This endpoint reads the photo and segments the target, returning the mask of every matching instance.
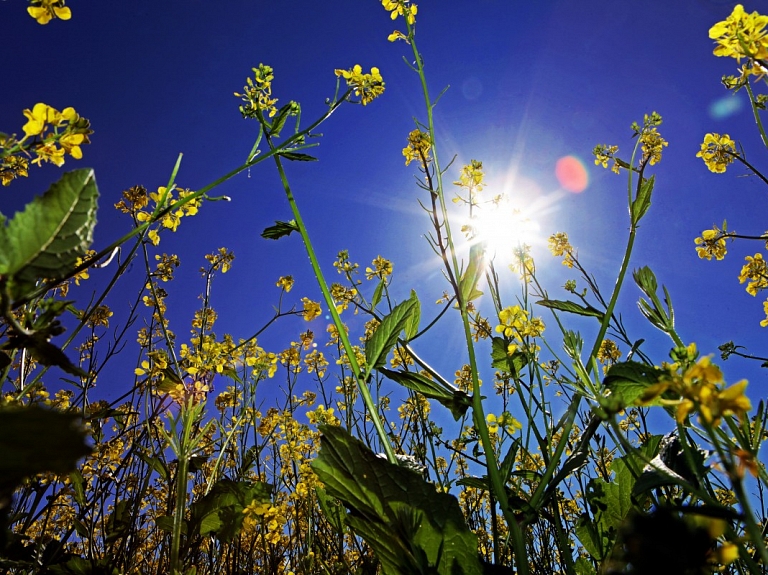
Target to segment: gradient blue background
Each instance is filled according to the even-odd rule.
[[[737,165],[723,175],[711,174],[695,155],[706,132],[728,133],[743,146],[754,165],[764,166],[761,144],[744,93],[731,100],[719,80],[735,71],[735,61],[714,57],[708,27],[730,14],[734,3],[718,0],[580,1],[424,0],[418,4],[417,36],[433,97],[450,85],[435,111],[443,164],[457,155],[447,181],[455,179],[458,167],[473,158],[484,161],[489,195],[506,191],[539,222],[541,233],[533,248],[540,276],[553,297],[566,297],[559,287],[571,276],[546,250],[546,238],[554,231],[567,231],[583,262],[609,294],[622,256],[628,228],[625,179],[593,165],[591,150],[598,143],[617,144],[628,160],[633,143],[628,125],[656,109],[665,119],[660,131],[670,144],[655,172],[657,181],[653,205],[641,229],[632,266],[650,265],[672,294],[680,333],[705,353],[717,353],[717,345],[732,339],[756,354],[766,353],[761,300],[748,295],[736,280],[745,256],[763,250],[762,243],[732,243],[725,262],[705,262],[697,258],[692,239],[724,219],[739,233],[760,234],[765,230],[766,188]],[[330,282],[338,279],[331,264],[341,248],[364,268],[379,253],[395,262],[393,296],[403,299],[416,287],[427,317],[445,286],[424,237],[429,222],[416,201],[425,194],[414,185],[415,168],[404,166],[401,150],[416,118],[425,120],[417,76],[403,62],[409,47],[385,39],[395,27],[378,1],[188,1],[69,2],[73,19],[40,26],[27,15],[24,1],[0,1],[4,72],[0,82],[0,130],[21,133],[22,110],[42,101],[59,109],[72,105],[96,130],[80,161],[68,159],[65,168],[94,167],[101,194],[95,249],[105,246],[128,230],[130,221],[112,208],[122,190],[139,183],[151,189],[166,183],[178,153],[185,154],[177,184],[197,190],[243,162],[256,136],[256,123],[242,119],[233,92],[240,91],[252,68],[262,62],[275,68],[274,94],[280,101],[299,100],[306,122],[321,114],[335,87],[334,68],[379,66],[386,83],[385,95],[368,106],[345,106],[323,126],[317,164],[291,163],[287,172]],[[298,236],[270,242],[258,234],[274,221],[292,217],[272,164],[265,162],[214,191],[233,197],[231,203],[205,204],[196,218],[184,218],[177,234],[163,234],[160,251],[179,254],[182,262],[168,300],[173,328],[183,343],[203,285],[198,272],[205,254],[225,245],[237,255],[232,270],[214,282],[213,305],[220,315],[215,331],[247,338],[270,317],[279,292],[273,285],[279,276],[292,274],[298,282],[292,295],[320,298]],[[30,178],[0,190],[0,211],[9,216],[60,176],[60,169],[30,169]],[[645,338],[656,362],[665,359],[669,343],[639,316],[635,304],[639,291],[629,284],[619,307],[634,339]],[[420,350],[448,377],[462,365],[460,334],[447,329]],[[569,154],[580,158],[589,170],[589,187],[578,195],[562,190],[554,174],[555,161]],[[268,351],[279,351],[308,326],[323,340],[326,320],[287,321],[259,341]],[[760,364],[734,359],[722,365],[730,381],[748,376],[752,398],[764,395]],[[109,299],[118,322],[143,280],[138,268]],[[99,382],[99,394],[116,395],[133,384],[132,371]],[[519,284],[507,274],[505,304],[514,304]],[[755,1],[744,3],[747,11],[766,9]],[[585,334],[596,322],[575,322]],[[363,320],[343,316],[358,328]]]

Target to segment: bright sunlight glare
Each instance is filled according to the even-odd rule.
[[[541,227],[539,223],[521,210],[513,208],[509,203],[502,203],[497,206],[486,206],[477,213],[471,224],[478,240],[487,242],[488,256],[492,258],[499,258],[513,260],[515,250],[523,244],[531,245],[538,242]]]

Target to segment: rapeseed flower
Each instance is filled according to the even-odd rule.
[[[728,134],[721,135],[716,133],[706,133],[700,150],[695,157],[701,157],[711,172],[718,173],[724,173],[728,165],[732,163],[738,155],[734,141],[730,138]]]
[[[350,70],[336,69],[335,72],[336,76],[343,77],[346,81],[347,85],[353,88],[354,94],[361,98],[361,103],[365,106],[383,93],[385,88],[385,84],[378,68],[372,67],[370,73],[363,74],[361,65],[355,65]]]

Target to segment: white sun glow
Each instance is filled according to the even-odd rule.
[[[504,203],[496,207],[489,206],[479,211],[470,223],[476,240],[486,242],[487,248],[487,254],[489,258],[497,258],[511,262],[514,258],[515,251],[524,244],[531,245],[537,243],[539,239],[540,227],[539,223],[519,210],[514,209],[508,204]]]

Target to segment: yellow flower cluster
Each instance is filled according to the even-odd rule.
[[[759,252],[752,256],[746,256],[745,259],[747,263],[743,265],[739,278],[740,283],[748,282],[746,290],[750,295],[755,296],[757,292],[768,288],[768,265]]]
[[[239,109],[244,118],[257,118],[259,113],[264,114],[271,118],[277,113],[277,109],[275,105],[278,100],[272,97],[271,83],[274,79],[273,68],[260,63],[258,68],[252,68],[254,75],[254,79],[248,78],[243,94],[235,92],[234,95],[240,98],[245,104],[240,106]]]
[[[405,17],[406,20],[409,25],[413,25],[415,22],[415,17],[418,11],[418,7],[414,4],[412,4],[407,0],[382,0],[382,6],[388,11],[390,11],[390,18],[394,20],[401,16]]]
[[[728,18],[712,26],[709,31],[709,37],[715,41],[716,46],[713,52],[718,57],[731,57],[739,60],[746,58],[763,60],[768,59],[768,39],[765,28],[768,23],[768,17],[755,12],[747,14],[741,4],[737,4]]]
[[[376,278],[384,279],[393,273],[393,265],[391,261],[386,259],[379,255],[372,262],[372,267],[366,267],[366,279],[369,280]]]
[[[638,400],[639,405],[646,405],[656,400],[669,405],[676,405],[676,418],[681,424],[691,412],[698,412],[700,420],[709,424],[718,425],[722,417],[735,414],[742,419],[751,409],[751,402],[744,394],[748,381],[743,380],[726,388],[723,387],[723,377],[719,368],[711,363],[710,357],[706,355],[682,373],[677,370],[671,372],[670,377],[650,386]],[[681,398],[676,400],[662,399],[661,395],[669,390]]]
[[[402,151],[403,156],[406,158],[405,165],[409,165],[414,160],[425,166],[431,161],[429,154],[431,147],[431,142],[429,134],[418,129],[415,129],[408,134],[408,145]]]
[[[43,25],[47,24],[50,20],[57,18],[65,21],[71,19],[71,9],[65,6],[65,0],[32,0],[27,10],[30,16],[34,18],[39,24]]]
[[[482,191],[484,187],[484,175],[482,162],[475,160],[471,160],[470,164],[463,167],[459,175],[459,179],[452,184],[468,190],[469,194],[468,198],[464,198],[458,195],[451,200],[455,203],[463,202],[472,205],[476,205],[476,194]]]
[[[287,293],[290,292],[294,284],[294,280],[292,276],[288,275],[289,276],[281,276],[276,283],[276,286],[280,288]]]
[[[567,233],[563,232],[558,232],[549,237],[548,246],[552,254],[557,257],[564,257],[562,264],[569,268],[573,268],[575,260],[575,251],[569,240]]]
[[[649,115],[645,114],[642,128],[635,123],[632,124],[632,128],[639,139],[641,143],[642,159],[643,163],[647,162],[652,166],[660,161],[663,148],[668,146],[668,142],[658,133],[657,128],[662,122],[662,118],[657,112],[653,112]]]
[[[303,307],[303,313],[302,313],[304,320],[308,322],[313,320],[321,315],[321,308],[320,304],[309,299],[303,296],[302,300]]]
[[[700,258],[710,260],[714,257],[717,260],[723,260],[727,252],[725,238],[733,234],[733,232],[728,233],[720,230],[716,225],[712,229],[704,230],[701,236],[695,239],[697,253]]]
[[[511,356],[521,346],[530,349],[525,339],[539,337],[543,332],[545,328],[543,321],[539,318],[529,318],[529,312],[517,305],[505,308],[499,312],[499,318],[500,324],[495,327],[495,331],[513,340],[508,346],[508,352]]]
[[[88,136],[93,132],[87,119],[80,117],[71,106],[60,111],[43,103],[37,103],[30,109],[25,109],[23,113],[27,120],[23,127],[24,137],[18,141],[15,135],[0,134],[0,182],[7,187],[14,178],[27,177],[29,162],[28,157],[32,151],[36,156],[30,163],[40,165],[44,162],[50,162],[57,166],[64,165],[66,153],[76,159],[82,159],[81,145],[90,143]]]
[[[702,158],[710,171],[716,173],[724,173],[728,165],[733,163],[738,154],[736,150],[735,142],[730,138],[728,134],[721,135],[716,133],[706,133],[700,150],[695,156]]]
[[[179,207],[175,209],[170,209],[174,202],[174,189],[168,190],[164,187],[159,187],[157,191],[149,194],[147,199],[146,189],[138,185],[123,192],[123,200],[117,203],[115,207],[126,213],[132,214],[137,223],[151,222],[156,211],[159,216],[161,227],[176,232],[182,217],[196,215],[202,202],[200,198],[188,199],[194,192],[182,189],[178,191],[178,199]],[[157,246],[160,242],[159,227],[154,227],[148,231],[147,235],[153,245]],[[141,211],[138,206],[145,207],[149,204],[149,198],[155,203],[152,212]]]
[[[620,167],[615,158],[615,155],[619,148],[615,145],[611,146],[603,144],[595,146],[592,153],[595,157],[594,165],[602,165],[603,168],[607,168],[610,160],[614,161],[611,170],[615,173],[620,173]]]
[[[501,416],[497,416],[491,413],[486,416],[486,420],[488,424],[488,431],[492,434],[497,434],[500,429],[511,435],[522,429],[522,424],[508,412],[504,411]]]
[[[385,88],[385,84],[378,68],[372,67],[370,73],[364,74],[360,65],[356,65],[350,70],[335,69],[336,76],[343,77],[349,87],[353,88],[354,94],[360,98],[361,103],[365,106],[383,93]]]

